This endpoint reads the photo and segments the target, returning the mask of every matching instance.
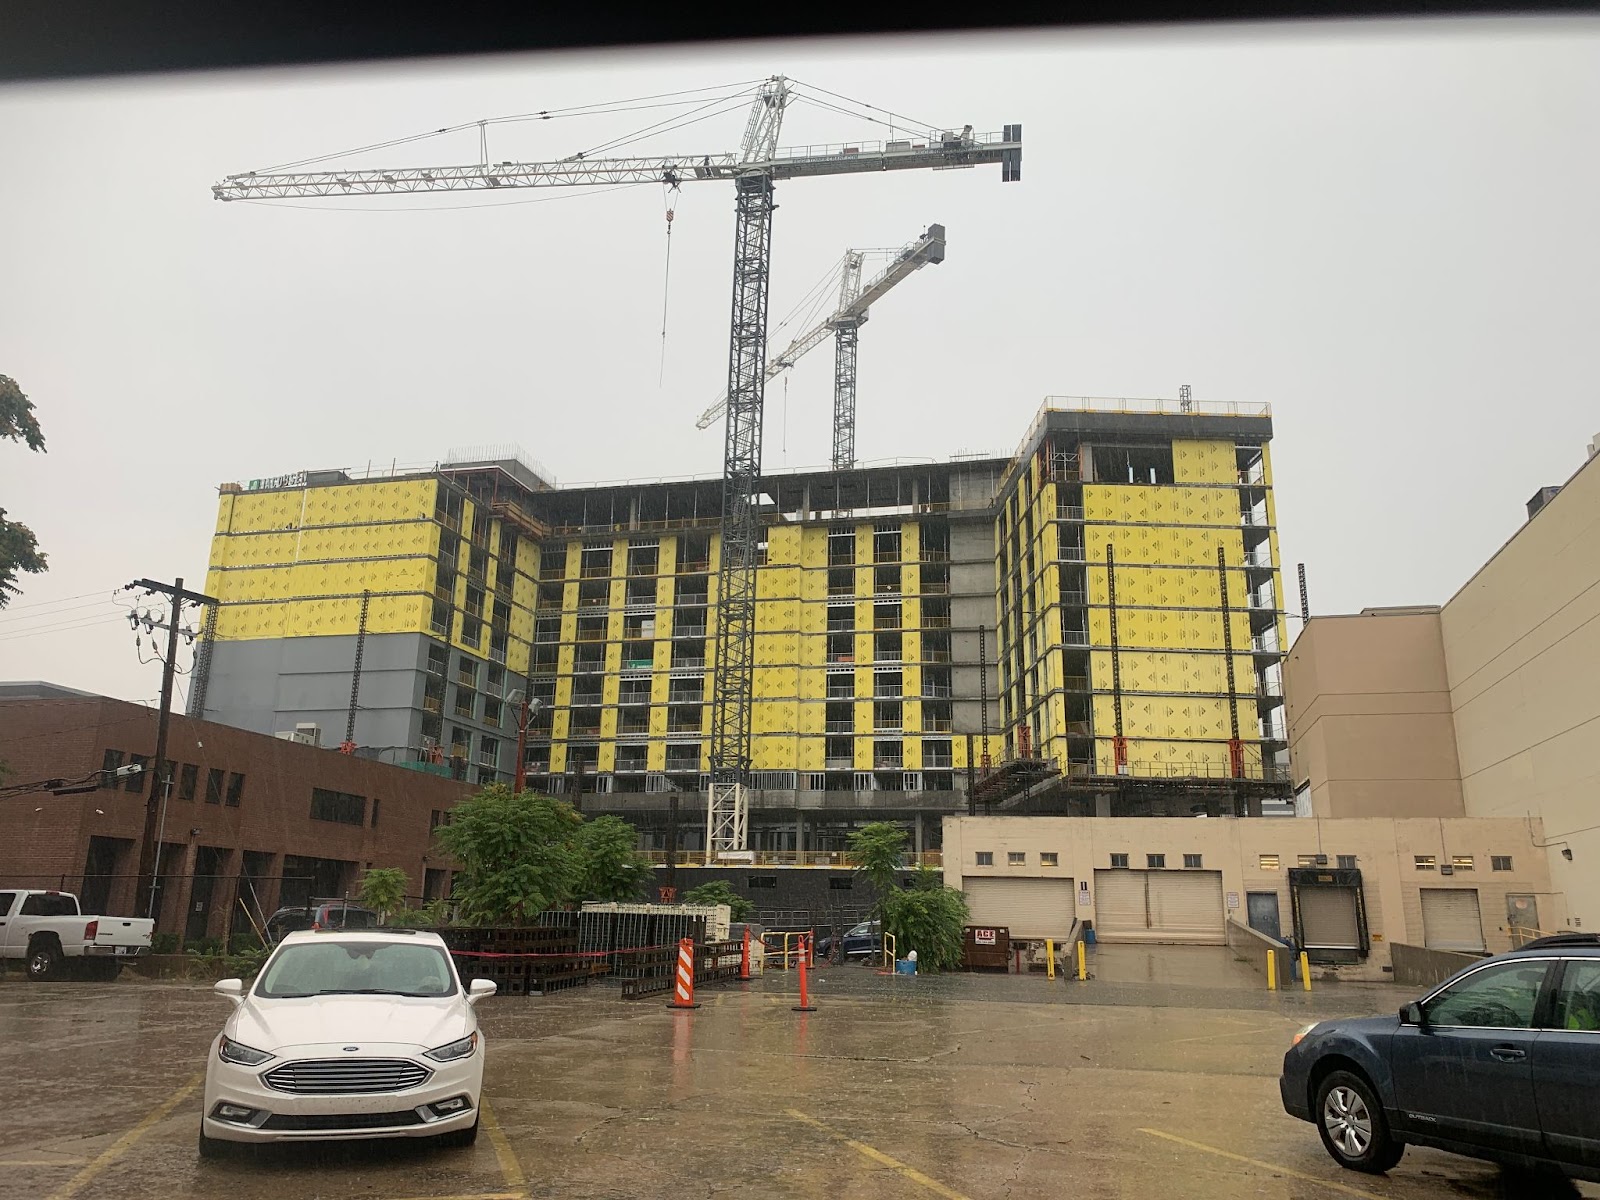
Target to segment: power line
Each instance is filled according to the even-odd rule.
[[[48,605],[64,604],[73,601],[85,599],[103,594],[104,588],[90,593],[50,600],[38,601],[20,605],[8,605],[0,611],[0,615],[8,616],[20,610]]]
[[[50,634],[66,632],[127,620],[126,614],[109,614],[85,619],[76,618],[65,623],[10,632],[0,633],[0,642]]]

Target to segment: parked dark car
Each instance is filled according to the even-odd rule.
[[[881,953],[882,942],[879,922],[865,920],[849,929],[840,940],[844,958],[874,956]],[[834,939],[831,935],[818,938],[816,945],[816,958],[830,961],[833,956]]]
[[[1425,1145],[1518,1168],[1600,1183],[1600,936],[1566,935],[1542,939],[1468,966],[1394,1016],[1327,1021],[1302,1029],[1284,1060],[1279,1090],[1287,1113],[1316,1124],[1329,1154],[1344,1167],[1374,1174],[1398,1163],[1407,1145]]]
[[[379,925],[379,915],[372,910],[340,901],[333,901],[308,905],[283,907],[275,911],[266,921],[266,930],[270,940],[276,942],[289,932],[318,929],[369,929]]]

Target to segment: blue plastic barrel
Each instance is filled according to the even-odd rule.
[[[914,961],[901,959],[896,961],[895,969],[897,974],[915,975],[917,972],[917,963]]]

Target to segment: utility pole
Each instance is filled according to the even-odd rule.
[[[520,693],[516,755],[514,771],[514,794],[521,794],[524,790],[526,782],[525,757],[527,735],[532,717],[545,706],[545,701],[538,699],[530,701],[525,689]]]
[[[181,611],[185,604],[217,605],[219,601],[207,595],[186,590],[180,577],[171,585],[145,579],[135,580],[128,588],[142,589],[148,594],[162,594],[170,600],[170,610],[166,626],[168,637],[162,680],[152,783],[147,797],[143,834],[140,850],[136,896],[151,895],[151,908],[154,909],[154,884],[161,799],[165,789],[171,786],[171,764],[166,760]],[[157,914],[152,911],[146,915],[155,920]]]

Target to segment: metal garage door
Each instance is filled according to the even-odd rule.
[[[991,877],[963,877],[963,889],[967,897],[972,924],[1007,927],[1013,939],[1067,938],[1075,920],[1074,907],[1075,885],[1072,879],[1030,879]]]
[[[1424,888],[1420,890],[1425,947],[1433,949],[1479,952],[1485,948],[1477,889],[1442,889]]]
[[[1360,931],[1357,915],[1356,889],[1347,887],[1318,886],[1299,888],[1296,893],[1306,949],[1361,950]]]
[[[1096,872],[1095,927],[1098,938],[1108,941],[1135,941],[1223,945],[1224,941],[1224,910],[1221,872],[1104,870]]]

